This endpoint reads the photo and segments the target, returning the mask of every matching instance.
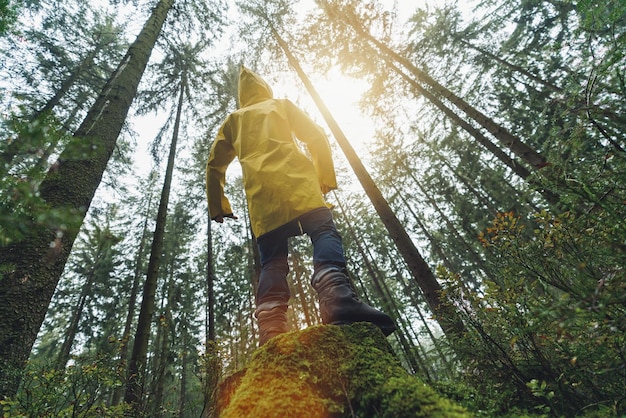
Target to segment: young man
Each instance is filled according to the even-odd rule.
[[[224,193],[225,173],[227,167],[237,156],[242,167],[243,179],[253,232],[257,239],[262,268],[259,279],[255,314],[260,328],[260,346],[276,335],[288,331],[286,312],[290,295],[286,277],[288,273],[288,238],[306,233],[312,241],[314,273],[311,282],[318,295],[323,324],[348,324],[362,321],[375,323],[387,336],[396,329],[390,317],[359,300],[354,292],[347,274],[342,242],[323,195],[337,187],[330,147],[325,132],[289,100],[273,98],[272,90],[257,74],[242,66],[239,79],[239,109],[228,116],[218,132],[207,163],[206,183],[210,217],[221,224],[225,217],[236,218]],[[300,150],[293,135],[307,146],[311,160]]]

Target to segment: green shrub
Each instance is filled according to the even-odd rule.
[[[520,218],[511,213],[500,213],[480,239],[484,246],[495,255],[491,261],[498,277],[477,291],[465,288],[455,275],[442,269],[438,272],[449,284],[451,301],[463,309],[469,330],[454,346],[464,365],[463,380],[483,394],[491,394],[499,405],[518,405],[532,412],[562,415],[593,414],[600,410],[618,415],[626,413],[624,398],[626,330],[626,285],[624,252],[615,240],[624,236],[622,226],[613,224],[614,213],[608,214],[604,223],[602,209],[597,209],[592,216],[578,215],[568,212],[555,216],[545,211],[535,215],[536,228],[529,233]]]
[[[92,358],[81,358],[79,362],[60,370],[49,366],[29,364],[17,396],[12,399],[6,399],[1,402],[4,417],[40,417],[44,416],[67,417],[118,417],[123,415],[128,405],[108,406],[106,402],[111,392],[123,382],[115,369],[111,367],[111,358],[106,356],[97,356]]]

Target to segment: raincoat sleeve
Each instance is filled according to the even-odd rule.
[[[236,155],[235,151],[230,140],[225,133],[228,133],[225,122],[220,129],[211,149],[206,169],[206,192],[208,201],[210,218],[215,219],[218,215],[227,216],[233,213],[229,202],[224,193],[225,177],[227,167],[232,162]]]
[[[286,106],[291,128],[296,137],[306,145],[309,152],[318,177],[321,190],[325,194],[332,190],[337,189],[337,185],[333,161],[329,142],[324,130],[299,108],[289,100],[286,100]]]

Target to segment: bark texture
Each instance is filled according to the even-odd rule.
[[[20,241],[3,248],[0,254],[0,336],[0,397],[14,395],[20,382],[20,377],[42,323],[75,239],[111,156],[154,45],[159,35],[168,12],[175,0],[160,0],[144,27],[116,70],[110,78],[74,136],[74,140],[65,149],[40,186],[40,195],[58,222],[42,223],[37,221],[38,214],[33,214],[32,224],[27,235]]]

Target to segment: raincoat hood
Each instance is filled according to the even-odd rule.
[[[238,95],[240,107],[244,107],[261,102],[265,100],[273,98],[273,93],[271,88],[260,76],[244,66],[240,69],[238,89]]]

